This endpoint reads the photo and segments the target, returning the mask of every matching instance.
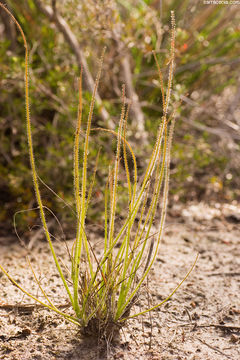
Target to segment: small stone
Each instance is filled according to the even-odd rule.
[[[230,342],[235,343],[237,343],[239,339],[239,337],[237,336],[238,335],[232,334],[230,338]]]

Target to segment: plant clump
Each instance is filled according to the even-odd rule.
[[[173,78],[175,41],[175,19],[172,11],[171,47],[168,64],[169,70],[166,91],[161,69],[155,53],[153,53],[157,64],[162,101],[163,115],[160,120],[156,140],[142,181],[138,181],[137,163],[131,146],[126,139],[127,122],[130,104],[126,105],[125,92],[125,86],[122,87],[122,108],[117,132],[103,128],[91,129],[93,111],[103,63],[104,50],[101,59],[92,96],[84,136],[82,165],[79,159],[81,129],[83,120],[82,83],[82,69],[79,80],[79,103],[75,134],[73,170],[74,178],[73,186],[75,198],[76,230],[76,237],[70,253],[71,267],[69,271],[70,276],[64,275],[63,266],[55,251],[51,236],[48,227],[38,182],[38,176],[34,156],[29,105],[28,52],[27,42],[21,26],[9,11],[0,2],[0,5],[14,21],[21,33],[25,48],[25,96],[26,104],[27,136],[34,187],[43,228],[58,272],[72,307],[74,315],[70,314],[59,309],[47,295],[36,275],[29,261],[30,267],[45,301],[40,300],[21,287],[0,264],[0,268],[15,286],[30,297],[50,310],[54,311],[76,325],[80,326],[82,333],[111,339],[113,335],[118,332],[128,319],[144,314],[160,306],[170,298],[190,273],[192,267],[185,278],[166,299],[152,307],[133,314],[132,309],[143,285],[153,265],[157,255],[163,234],[168,198],[170,157],[175,119],[175,110],[169,115],[169,108]],[[90,186],[87,186],[90,134],[92,130],[105,131],[116,137],[117,141],[114,165],[109,167],[109,173],[104,196],[105,209],[103,249],[101,255],[97,256],[89,239],[86,232],[86,219],[96,175],[99,154],[98,154]],[[126,216],[119,229],[116,225],[116,209],[119,196],[118,186],[121,157],[123,158],[128,191],[128,209],[121,209]],[[160,210],[160,217],[157,231],[153,233],[152,225]],[[129,171],[128,154],[130,154],[133,164],[133,173]]]

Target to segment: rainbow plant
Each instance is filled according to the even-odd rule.
[[[97,89],[100,79],[103,61],[103,53],[101,58],[90,105],[83,145],[84,153],[81,173],[79,158],[81,125],[82,121],[82,69],[79,80],[79,102],[74,144],[74,162],[73,166],[74,180],[73,186],[74,190],[76,210],[76,238],[71,250],[71,268],[68,276],[64,274],[61,263],[55,251],[47,223],[38,183],[38,178],[34,155],[29,106],[28,45],[23,31],[20,25],[7,8],[0,3],[0,5],[15,23],[19,30],[23,39],[25,48],[25,91],[27,135],[33,182],[42,224],[56,267],[72,307],[71,313],[60,310],[47,295],[29,262],[32,273],[46,301],[41,300],[22,288],[0,264],[0,268],[15,286],[31,298],[45,307],[55,312],[71,322],[81,327],[83,332],[87,334],[93,334],[111,338],[114,332],[118,331],[128,319],[138,316],[153,310],[165,303],[173,295],[193,269],[194,264],[187,275],[166,299],[152,307],[137,313],[131,312],[142,286],[148,275],[156,259],[163,234],[168,198],[170,157],[175,119],[175,112],[168,114],[174,69],[175,33],[175,21],[173,11],[171,15],[171,46],[169,64],[169,70],[166,91],[161,70],[155,53],[153,53],[157,65],[161,90],[163,114],[160,121],[155,143],[142,182],[138,180],[136,160],[132,148],[126,139],[126,131],[128,114],[130,105],[126,106],[125,93],[125,87],[122,88],[122,106],[118,129],[117,133],[103,128],[91,129],[91,125]],[[104,131],[113,134],[117,139],[117,146],[114,165],[109,168],[109,174],[105,190],[105,218],[104,222],[105,232],[102,255],[97,257],[85,231],[86,216],[90,202],[97,166],[98,156],[90,188],[87,184],[88,160],[90,134],[92,130]],[[116,229],[115,223],[118,194],[118,182],[121,152],[122,152],[128,187],[128,209],[126,217],[120,229]],[[161,208],[159,224],[157,232],[152,234],[153,221],[158,213],[159,204]],[[130,173],[127,152],[130,152],[133,163],[133,174]]]

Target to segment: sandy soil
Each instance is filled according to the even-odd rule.
[[[240,208],[235,205],[215,205],[211,207],[201,203],[184,206],[175,206],[169,211],[164,239],[157,260],[135,309],[142,309],[150,304],[154,305],[166,297],[185,275],[199,252],[200,256],[195,269],[175,295],[163,306],[150,314],[129,322],[121,332],[120,339],[115,339],[113,344],[107,345],[96,339],[82,338],[75,327],[52,313],[36,306],[28,305],[32,302],[24,295],[0,272],[0,360],[15,360],[72,360],[109,359],[184,360],[205,360],[240,359],[240,251],[239,240]],[[19,283],[33,294],[41,295],[25,260],[26,250],[17,242],[9,238],[1,238],[0,262]],[[41,284],[48,284],[48,295],[63,307],[68,303],[50,256],[47,244],[39,241],[30,253],[34,268],[41,277]],[[61,257],[66,257],[65,249],[56,244]],[[93,245],[96,237],[93,233]]]

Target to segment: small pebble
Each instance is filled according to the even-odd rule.
[[[232,343],[237,343],[238,342],[239,338],[237,335],[233,334],[232,333],[230,340]]]

